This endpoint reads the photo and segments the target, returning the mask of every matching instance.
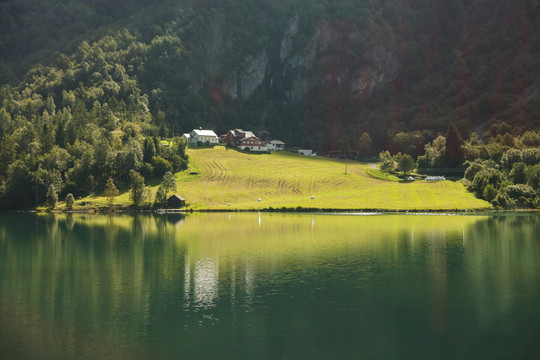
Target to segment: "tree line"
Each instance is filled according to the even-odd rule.
[[[463,176],[462,180],[471,192],[476,196],[489,202],[496,208],[502,209],[525,208],[540,208],[540,131],[528,131],[516,136],[511,133],[512,127],[502,121],[492,125],[481,139],[475,132],[467,140],[462,140],[458,132],[451,130],[446,136],[440,135],[431,142],[424,146],[424,153],[415,157],[408,154],[399,152],[393,155],[388,151],[384,151],[379,154],[380,169],[387,171],[401,171],[405,175],[415,169],[417,173],[428,174],[435,173],[440,175],[445,173],[450,176]]]

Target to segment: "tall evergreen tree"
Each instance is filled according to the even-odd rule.
[[[58,195],[56,190],[54,184],[50,184],[46,196],[47,200],[47,204],[50,209],[54,209],[58,200]]]
[[[104,195],[107,199],[109,209],[112,209],[113,207],[114,198],[119,195],[119,192],[114,183],[114,180],[110,177],[107,181],[104,191]]]

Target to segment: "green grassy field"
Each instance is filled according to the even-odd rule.
[[[235,209],[294,208],[298,207],[324,209],[381,209],[396,210],[419,209],[468,209],[491,208],[488,203],[475,197],[458,181],[427,182],[421,181],[407,183],[381,180],[368,176],[369,164],[348,161],[309,157],[283,152],[275,152],[271,154],[248,154],[219,147],[211,149],[203,149],[189,150],[191,168],[198,175],[191,175],[187,172],[177,173],[178,191],[194,209]]]
[[[220,146],[213,148],[189,149],[190,169],[176,174],[178,191],[186,200],[188,207],[195,210],[212,209],[246,210],[291,208],[336,209],[425,210],[445,210],[486,209],[491,208],[490,204],[473,196],[459,181],[428,182],[424,181],[406,182],[390,181],[374,178],[365,172],[370,169],[369,164],[350,161],[311,157],[283,152],[275,152],[271,154],[252,154],[230,150]],[[89,197],[81,200],[94,205],[103,206],[107,203],[104,197]],[[125,192],[115,199],[115,204],[126,205],[130,204],[128,192]],[[151,189],[154,195],[157,185]]]

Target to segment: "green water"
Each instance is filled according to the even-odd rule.
[[[455,216],[431,215],[394,215],[354,216],[295,214],[220,213],[196,215],[150,215],[128,216],[0,214],[0,359],[536,359],[540,351],[540,215]]]

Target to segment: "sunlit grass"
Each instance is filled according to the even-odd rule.
[[[370,170],[369,164],[350,161],[311,157],[284,152],[275,152],[271,154],[252,154],[230,150],[220,146],[213,148],[188,149],[188,154],[190,158],[189,169],[176,174],[178,193],[186,199],[188,207],[195,210],[202,209],[227,209],[234,210],[298,208],[327,209],[434,210],[480,209],[491,208],[488,203],[475,197],[458,181],[428,182],[424,181],[402,182],[383,180],[369,176],[365,171]],[[92,196],[80,200],[91,206],[107,207],[107,199],[100,196]],[[113,202],[120,207],[130,205],[129,193],[125,190]],[[151,195],[155,194],[158,183],[151,187]]]
[[[402,180],[398,177],[392,174],[376,169],[369,168],[364,171],[368,174],[368,175],[374,178],[382,180],[391,181],[398,181]]]
[[[190,206],[196,209],[237,209],[294,208],[299,207],[321,209],[385,209],[394,210],[417,209],[467,209],[490,208],[489,204],[476,198],[468,192],[460,182],[446,181],[431,183],[420,181],[405,183],[382,180],[370,177],[365,172],[370,169],[369,164],[350,161],[308,157],[284,152],[275,152],[271,154],[248,154],[219,147],[212,149],[203,149],[189,150],[190,167],[197,169],[198,175],[190,175],[186,172],[177,174],[179,193],[185,197]]]

